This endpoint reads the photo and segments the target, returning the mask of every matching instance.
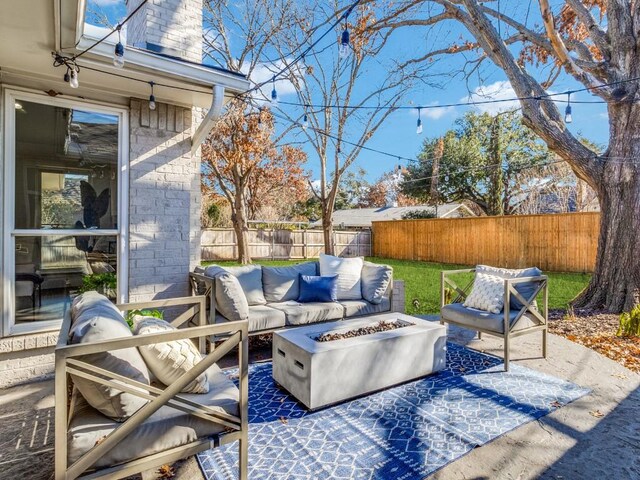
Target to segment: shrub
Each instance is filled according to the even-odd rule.
[[[404,220],[411,219],[431,219],[436,217],[435,209],[431,209],[429,210],[413,210],[403,213],[401,218]]]
[[[626,312],[621,315],[620,320],[619,326],[616,336],[640,336],[640,304],[638,304],[630,312]]]
[[[220,224],[222,214],[221,210],[219,205],[215,203],[211,203],[206,209],[206,213],[208,218],[211,225],[216,226]]]
[[[79,289],[79,293],[84,293],[90,291],[96,291],[106,296],[111,299],[115,299],[116,295],[117,278],[115,273],[109,272],[105,273],[93,274],[83,276],[82,281],[82,285]]]
[[[141,310],[137,309],[133,310],[127,312],[125,318],[131,329],[133,329],[134,325],[133,319],[135,315],[136,316],[155,317],[153,318],[163,319],[163,311],[156,309],[143,309]]]

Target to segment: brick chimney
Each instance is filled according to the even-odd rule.
[[[203,4],[202,0],[149,0],[127,23],[127,44],[136,47],[171,56],[196,63],[202,63],[202,18]],[[140,5],[142,0],[126,0],[128,14]]]

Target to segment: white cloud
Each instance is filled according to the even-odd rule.
[[[279,60],[271,64],[262,63],[256,65],[250,75],[251,82],[255,85],[267,82],[260,90],[260,92],[256,92],[256,100],[261,101],[266,101],[271,98],[271,93],[273,86],[271,80],[276,72],[280,71],[290,59],[285,60]],[[275,82],[275,86],[279,98],[295,93],[296,89],[292,82],[285,78],[279,77]],[[245,74],[249,68],[249,64],[245,64],[241,70]]]
[[[455,107],[438,107],[439,102],[431,102],[430,104],[421,106],[421,115],[422,119],[426,119],[437,120],[451,113],[455,112]],[[418,115],[418,106],[409,110],[411,116],[417,119]]]
[[[467,96],[462,98],[459,102],[482,102],[494,100],[506,100],[498,103],[480,103],[471,107],[483,113],[488,113],[492,115],[507,110],[512,110],[519,107],[520,105],[518,100],[507,101],[510,99],[518,97],[508,81],[498,81],[488,85],[482,85],[478,87],[471,93]]]

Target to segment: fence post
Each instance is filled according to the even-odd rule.
[[[302,233],[303,253],[303,258],[306,259],[308,258],[307,243],[307,234],[306,230],[303,230]]]
[[[272,228],[271,231],[271,259],[274,260],[275,258],[275,229]]]

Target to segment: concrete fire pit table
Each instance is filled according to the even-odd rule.
[[[313,410],[419,378],[441,370],[445,367],[446,327],[439,324],[399,313],[390,313],[278,331],[273,334],[273,379],[288,391],[309,409]],[[316,339],[321,335],[345,333],[359,328],[376,325],[381,322],[398,322],[403,327],[359,336],[321,342]]]

